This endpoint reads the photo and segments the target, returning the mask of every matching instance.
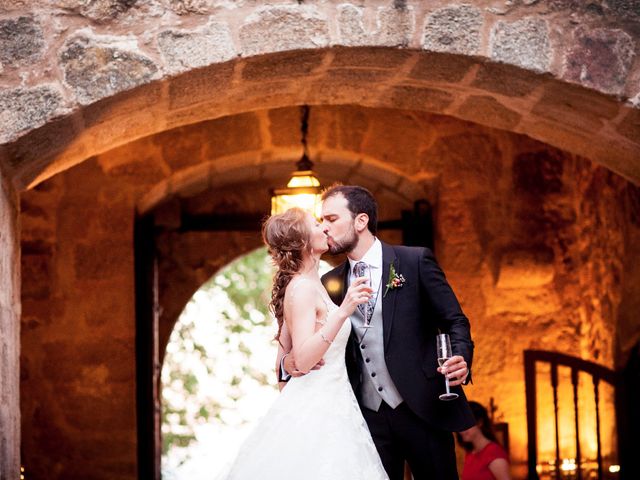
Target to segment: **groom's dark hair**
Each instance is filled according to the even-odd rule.
[[[368,215],[368,228],[371,233],[375,235],[377,231],[377,211],[378,209],[376,200],[370,191],[363,187],[354,185],[349,185],[335,184],[323,191],[322,198],[323,201],[330,197],[340,194],[344,196],[347,201],[347,205],[354,219],[359,213],[364,213]]]

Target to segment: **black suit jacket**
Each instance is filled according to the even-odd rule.
[[[383,242],[382,306],[385,361],[391,377],[407,405],[414,413],[433,426],[447,431],[462,431],[476,424],[461,387],[451,387],[461,397],[453,401],[442,401],[437,397],[445,391],[444,377],[437,372],[436,337],[439,330],[450,335],[453,353],[464,357],[470,369],[473,355],[473,344],[470,334],[470,325],[443,273],[429,249],[416,247],[393,246]],[[349,275],[349,261],[346,262],[324,275],[322,280],[334,303],[340,305],[346,292]],[[346,351],[346,363],[352,387],[357,392],[361,382],[356,337],[352,332]],[[400,288],[386,290],[392,263],[397,274],[402,274],[406,283]]]

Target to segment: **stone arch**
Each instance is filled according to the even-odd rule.
[[[589,158],[637,183],[640,179],[640,171],[637,160],[640,147],[637,110],[608,95],[521,68],[467,56],[446,53],[363,47],[335,48],[272,53],[191,70],[174,77],[156,81],[79,108],[72,114],[49,123],[3,147],[5,159],[19,186],[29,187],[89,157],[140,138],[169,129],[244,112],[302,104],[327,105],[357,104],[365,107],[410,109],[446,115],[487,126],[523,134],[548,144]]]
[[[20,1],[3,6],[2,26],[9,35],[0,39],[8,54],[1,58],[5,80],[0,95],[3,110],[0,158],[19,188],[31,187],[51,175],[107,149],[173,127],[252,110],[299,104],[356,104],[373,107],[410,108],[443,114],[524,134],[554,146],[592,159],[638,183],[640,61],[638,57],[637,10],[623,1],[597,7],[541,2],[499,8],[449,2],[436,6],[419,1],[350,3],[324,2],[311,5],[299,4],[266,5],[261,2],[241,2],[233,7],[224,2],[168,2],[157,0],[138,5],[122,2],[87,6],[82,2],[65,4],[64,8],[44,2],[25,12]],[[44,18],[55,18],[58,33],[44,27]]]

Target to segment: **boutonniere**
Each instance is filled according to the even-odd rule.
[[[391,264],[389,273],[388,282],[386,285],[386,289],[383,295],[384,298],[388,291],[403,287],[406,281],[402,274],[399,274],[396,272],[394,264]]]

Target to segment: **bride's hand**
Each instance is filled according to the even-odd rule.
[[[288,353],[284,360],[284,367],[285,371],[289,373],[293,377],[299,377],[306,374],[296,368],[295,364],[295,360],[292,354]],[[315,366],[310,370],[319,370],[325,363],[324,359],[321,358]]]
[[[358,305],[363,304],[368,302],[372,295],[373,291],[368,284],[368,279],[365,277],[361,277],[356,279],[349,287],[340,308],[345,313],[347,317],[353,314]]]

